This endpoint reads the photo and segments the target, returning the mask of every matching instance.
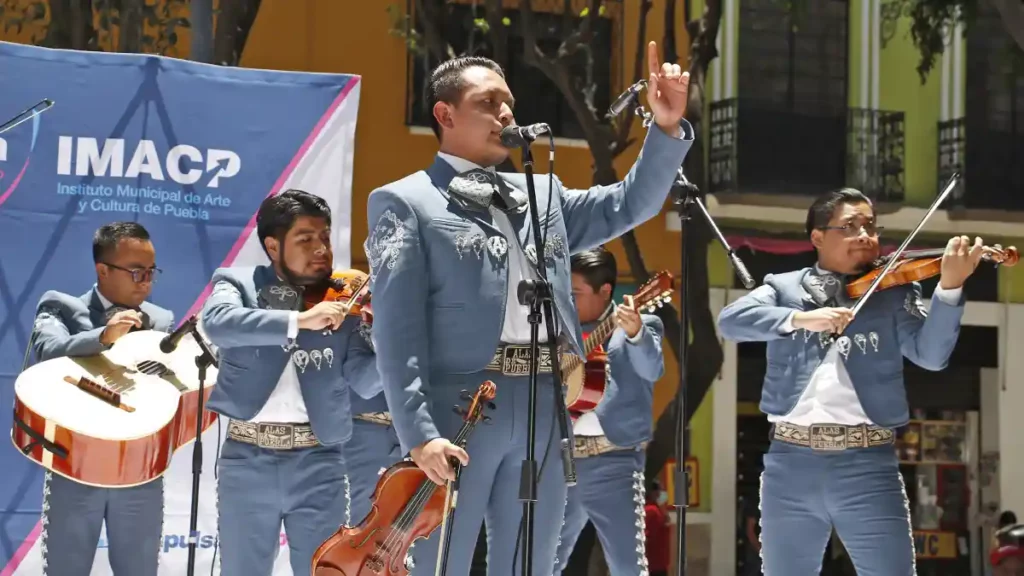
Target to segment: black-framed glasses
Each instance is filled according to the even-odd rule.
[[[845,237],[854,237],[859,235],[862,231],[866,232],[869,236],[878,236],[885,228],[874,223],[856,224],[851,222],[840,226],[822,226],[818,229],[825,230],[834,230],[841,231]]]
[[[103,264],[113,269],[119,270],[130,274],[134,283],[149,282],[156,282],[157,277],[162,273],[161,269],[156,267],[148,268],[127,268],[104,262]]]

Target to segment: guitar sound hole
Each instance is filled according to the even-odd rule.
[[[162,363],[150,360],[146,360],[137,364],[137,369],[144,374],[162,377],[171,373],[170,369]]]

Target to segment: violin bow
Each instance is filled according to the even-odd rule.
[[[875,278],[867,290],[857,301],[851,310],[854,317],[866,303],[883,279],[898,263],[899,258],[941,204],[957,186],[960,180],[960,172],[954,172],[943,191],[935,200],[921,220],[894,253],[889,256],[886,264],[881,271]],[[831,334],[829,344],[833,343],[841,332]]]
[[[453,466],[456,477],[455,481],[448,481],[446,484],[446,493],[439,539],[437,558],[437,562],[435,568],[435,576],[445,576],[448,562],[448,552],[450,547],[447,545],[453,513],[457,503],[459,485],[459,481],[461,476],[461,465],[458,461],[454,461]]]

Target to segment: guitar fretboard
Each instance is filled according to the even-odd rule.
[[[616,327],[615,320],[614,311],[598,324],[596,328],[587,335],[584,341],[584,356],[588,357],[598,345],[602,343],[609,337]],[[570,355],[562,365],[563,372],[569,372],[575,369],[585,361],[576,355]]]

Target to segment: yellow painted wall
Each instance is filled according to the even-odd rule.
[[[388,34],[392,24],[387,9],[393,0],[263,0],[240,65],[252,68],[354,74],[362,77],[356,140],[352,206],[353,266],[366,269],[366,258],[361,246],[367,232],[365,217],[367,195],[375,188],[429,165],[437,148],[434,136],[414,133],[405,124],[407,53],[403,40]],[[649,270],[669,269],[678,275],[679,259],[678,235],[665,231],[664,218],[659,216],[636,230]],[[692,422],[691,452],[700,460],[700,483],[703,494],[711,484],[711,402],[705,401]],[[563,146],[556,150],[557,174],[568,187],[588,187],[591,181],[591,157],[588,149]],[[624,0],[625,76],[632,79],[633,49],[636,45],[639,2]],[[655,403],[657,414],[672,400],[679,377],[673,355],[666,351],[666,374],[656,388]],[[655,0],[647,22],[647,40],[660,41],[663,35],[664,0]],[[644,134],[637,121],[633,133],[639,142],[619,158],[615,168],[624,175],[634,161]],[[190,37],[187,29],[180,29],[177,49],[170,55],[188,58]],[[682,65],[686,62],[687,39],[684,28],[679,24],[676,30]],[[0,29],[0,40],[31,43],[31,29],[19,34],[6,34]],[[618,241],[611,245],[627,277],[628,266]],[[536,154],[536,171],[547,171],[547,154]],[[710,511],[709,498],[704,498],[699,511]],[[110,50],[110,43],[101,38],[102,48]],[[393,2],[404,10],[405,0]],[[676,15],[682,16],[681,0],[679,4]]]

